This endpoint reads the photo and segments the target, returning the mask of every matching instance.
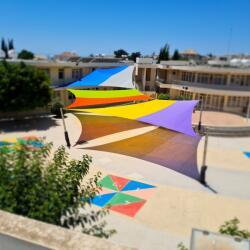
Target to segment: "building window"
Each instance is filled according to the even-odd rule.
[[[72,79],[80,79],[82,76],[82,70],[80,69],[72,69]]]
[[[150,68],[148,69],[146,69],[146,81],[150,81],[150,76],[151,72]]]
[[[237,85],[241,86],[248,85],[247,82],[247,77],[246,80],[244,76],[236,75],[232,75],[231,78],[231,84],[233,85]]]
[[[212,75],[211,83],[213,84],[220,85],[226,85],[227,78],[226,75]]]
[[[64,69],[59,69],[58,74],[58,78],[59,80],[63,80],[64,78]]]
[[[249,104],[248,103],[249,98],[247,97],[243,97],[229,96],[228,101],[228,107],[245,107]]]

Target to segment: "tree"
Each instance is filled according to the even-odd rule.
[[[101,175],[99,172],[90,179],[85,178],[89,171],[91,159],[88,155],[83,155],[81,160],[69,160],[69,155],[63,146],[59,147],[50,161],[50,155],[52,144],[48,143],[36,150],[28,148],[26,144],[21,143],[13,150],[0,150],[0,209],[27,217],[67,228],[74,228],[81,225],[83,232],[96,236],[108,238],[115,230],[105,230],[106,223],[100,220],[106,215],[107,210],[100,210],[96,212],[89,210],[90,200],[99,192],[100,188],[97,184]]]
[[[167,44],[165,44],[160,50],[158,58],[158,63],[160,63],[160,61],[165,60],[169,60],[169,45]]]
[[[0,87],[1,85],[0,92],[0,111],[16,111],[31,110],[37,107],[44,107],[51,101],[51,97],[50,80],[46,73],[41,70],[36,68],[32,66],[29,66],[22,62],[17,64],[9,63],[5,61],[0,61]]]
[[[24,50],[24,49],[18,54],[18,58],[21,59],[32,60],[34,58],[34,54],[31,52],[27,50]]]
[[[173,60],[180,60],[181,58],[181,57],[178,50],[176,49],[173,54],[172,59]]]
[[[239,229],[239,223],[240,223],[239,219],[235,217],[236,218],[230,219],[232,220],[227,221],[222,225],[220,226],[219,231],[222,234],[230,235],[233,236],[237,236],[246,239],[250,239],[250,231],[246,230],[243,230]]]
[[[123,56],[127,56],[128,54],[128,52],[124,51],[126,50],[120,49],[115,51],[114,50],[114,54],[116,58],[121,58]]]
[[[5,56],[4,58],[7,59],[9,58],[9,50],[14,50],[14,43],[13,39],[8,40],[8,45],[7,42],[3,39],[5,38],[2,38],[1,43],[1,50],[4,52]]]
[[[129,59],[134,61],[135,62],[136,62],[136,58],[139,57],[141,57],[141,53],[139,52],[132,52],[129,57]]]
[[[4,53],[5,55],[5,59],[8,59],[9,58],[8,53],[8,47],[4,39],[2,37],[1,44],[1,49]]]
[[[14,43],[13,39],[9,39],[11,40],[8,40],[8,49],[10,50],[14,50]]]

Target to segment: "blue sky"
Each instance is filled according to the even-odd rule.
[[[232,36],[230,48],[231,53],[250,53],[250,0],[9,0],[2,0],[0,4],[0,37],[13,38],[17,50],[28,49],[36,53],[53,54],[65,51],[74,51],[84,56],[93,53],[112,54],[115,49],[123,48],[129,52],[140,51],[144,54],[158,53],[160,47],[166,42],[170,44],[171,50],[177,48],[181,50],[192,48],[203,54],[211,53],[216,54],[227,54],[230,31],[232,27]]]

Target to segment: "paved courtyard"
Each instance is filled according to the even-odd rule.
[[[202,124],[208,126],[214,126],[231,127],[250,126],[250,117],[248,121],[247,120],[245,117],[238,115],[230,113],[221,112],[211,111],[204,111],[202,114]],[[193,124],[197,124],[199,123],[200,111],[195,111],[197,112],[193,113]]]
[[[73,146],[68,150],[72,158],[79,159],[82,154],[90,154],[93,158],[90,175],[101,170],[103,178],[108,175],[122,177],[116,183],[127,189],[128,193],[141,199],[133,201],[137,202],[143,200],[143,204],[133,216],[129,216],[121,212],[120,208],[115,211],[111,210],[106,219],[110,228],[115,228],[118,232],[110,240],[118,243],[143,249],[176,249],[177,244],[182,241],[188,246],[192,228],[198,228],[216,231],[223,222],[236,216],[240,219],[242,228],[250,229],[250,196],[248,191],[250,187],[249,179],[250,175],[250,158],[247,158],[244,152],[250,151],[250,138],[226,138],[208,137],[207,174],[207,181],[210,188],[205,187],[195,180],[175,171],[147,161],[132,157],[115,153],[99,151],[86,148],[88,147],[126,139],[157,129],[153,125],[145,128],[140,128],[94,139],[85,144]],[[9,122],[1,123],[1,129],[0,140],[12,137],[20,137],[29,135],[45,137],[47,141],[53,141],[54,149],[61,145],[65,145],[62,123],[60,119],[44,117],[23,122]],[[72,114],[67,114],[66,123],[72,145],[76,144],[81,132],[81,125],[78,119]],[[153,192],[148,191],[139,193],[136,187],[136,182],[155,187]],[[198,166],[201,166],[204,139],[198,145]],[[105,195],[112,192],[112,187],[108,182]],[[126,179],[133,180],[133,187],[127,187]],[[93,205],[92,209],[100,209]]]

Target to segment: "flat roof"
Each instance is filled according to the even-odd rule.
[[[205,65],[199,65],[195,66],[170,66],[169,68],[171,69],[189,71],[195,72],[210,73],[223,73],[240,74],[250,74],[250,67],[246,68],[242,68],[226,67],[216,67]]]

